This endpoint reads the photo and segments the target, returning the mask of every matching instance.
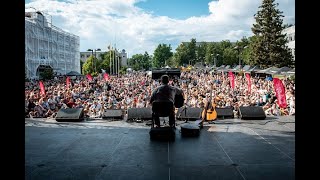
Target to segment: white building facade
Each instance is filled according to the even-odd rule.
[[[288,40],[287,45],[289,49],[290,47],[293,56],[294,62],[295,60],[295,25],[291,26],[287,28],[282,31],[284,35],[285,33]]]
[[[52,68],[54,73],[58,74],[63,75],[71,71],[75,71],[80,73],[80,40],[79,36],[72,34],[52,25],[52,23],[47,21],[47,18],[40,12],[26,12],[25,15],[25,71],[27,78],[39,78],[39,67],[48,67]]]

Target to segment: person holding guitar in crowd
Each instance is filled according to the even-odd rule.
[[[177,105],[178,104],[182,104],[179,102],[175,102],[176,98],[177,100],[176,96],[182,96],[183,98],[183,91],[179,88],[169,85],[169,76],[167,75],[162,75],[161,78],[161,83],[162,85],[153,90],[150,101],[151,105],[154,101],[171,101],[176,107]],[[171,112],[170,111],[169,122],[169,126],[175,128],[175,108],[174,106]],[[155,123],[156,126],[160,127],[160,121],[159,117],[155,117],[154,119]]]

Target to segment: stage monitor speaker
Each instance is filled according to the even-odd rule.
[[[241,119],[248,120],[264,120],[266,117],[266,115],[263,109],[261,108],[263,107],[257,106],[249,106],[245,107],[241,106],[239,109],[240,117]]]
[[[197,120],[201,118],[201,114],[202,110],[201,108],[185,107],[180,107],[182,108],[179,108],[176,114],[176,119],[179,120]]]
[[[128,116],[127,120],[152,120],[152,111],[151,107],[147,108],[132,108],[128,109]]]
[[[226,107],[224,108],[215,108],[215,109],[217,113],[217,117],[220,118],[224,119],[225,118],[234,118],[233,108],[231,107]]]
[[[151,128],[149,132],[150,138],[150,140],[167,141],[175,141],[175,130],[173,128],[169,127],[154,127],[156,128]]]
[[[105,110],[105,111],[102,116],[102,119],[123,119],[123,111],[120,109],[109,109]]]
[[[64,109],[60,109],[57,114],[55,119],[56,119],[57,122],[79,122],[84,120],[84,115],[83,108],[68,108]]]

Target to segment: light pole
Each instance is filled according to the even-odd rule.
[[[241,47],[237,46],[233,48],[236,49],[238,52],[239,68],[240,70],[241,68],[241,63],[240,52],[240,48]],[[242,49],[242,50],[247,48],[249,46],[244,46]]]
[[[240,55],[240,47],[239,46],[235,46],[234,49],[236,49],[238,52],[238,58],[239,64],[239,68],[241,68],[241,64]]]
[[[216,54],[216,57],[214,62],[215,68],[217,66],[217,62],[219,54]]]
[[[93,49],[89,49],[86,51],[91,51],[92,53],[92,58],[94,58],[93,54]],[[94,67],[93,62],[94,59],[92,61],[92,71],[94,71]]]
[[[97,72],[96,67],[96,51],[101,51],[101,49],[99,48],[94,50],[95,52],[95,72]]]

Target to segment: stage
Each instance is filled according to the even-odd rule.
[[[212,124],[205,123],[199,137],[182,137],[180,133],[180,127],[185,121],[177,121],[176,137],[174,142],[162,141],[151,141],[149,137],[150,126],[143,122],[139,123],[120,120],[115,121],[98,119],[81,122],[57,122],[52,119],[25,119],[25,179],[82,179],[86,180],[93,179],[110,180],[115,179],[132,180],[136,179],[177,180],[193,179],[210,180],[216,179],[247,180],[253,179],[266,180],[285,180],[295,179],[295,116],[283,116],[281,117],[268,117],[264,120],[251,120],[229,119],[219,120]]]

